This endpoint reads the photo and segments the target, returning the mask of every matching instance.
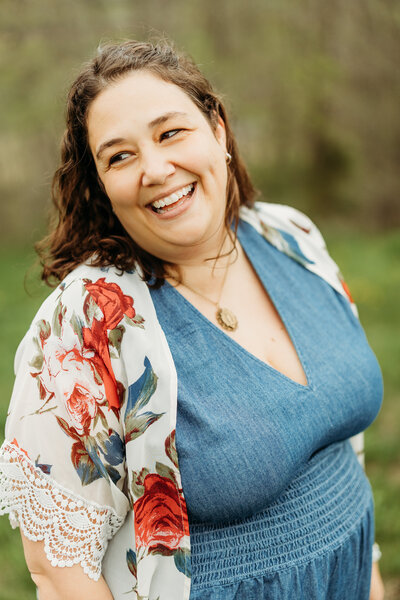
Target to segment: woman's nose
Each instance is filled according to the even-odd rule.
[[[164,184],[168,177],[175,172],[175,165],[172,163],[161,149],[151,150],[142,153],[141,161],[142,163],[142,186],[159,185]]]

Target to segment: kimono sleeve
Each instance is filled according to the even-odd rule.
[[[113,339],[101,310],[88,291],[90,283],[76,279],[68,285],[63,284],[46,300],[18,349],[15,362],[16,379],[6,424],[6,439],[0,450],[0,514],[8,513],[12,526],[20,526],[25,536],[34,541],[44,540],[46,556],[53,566],[71,566],[79,563],[90,578],[99,579],[101,572],[101,563],[109,541],[122,524],[129,508],[129,501],[124,493],[125,471],[125,452],[123,428],[120,419],[120,404],[123,393],[123,384],[116,381],[111,366],[109,336]]]

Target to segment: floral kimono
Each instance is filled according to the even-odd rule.
[[[157,318],[148,288],[137,272],[119,272],[114,268],[99,268],[83,264],[70,273],[44,302],[17,351],[15,362],[16,380],[6,426],[6,439],[0,451],[0,514],[8,513],[13,527],[18,525],[30,540],[44,540],[46,555],[53,566],[66,567],[79,563],[90,578],[97,579],[103,574],[116,600],[128,598],[148,600],[188,600],[190,592],[190,541],[188,519],[175,443],[175,430],[177,411],[177,377],[171,353]],[[324,279],[337,291],[347,297],[355,313],[356,309],[338,268],[329,256],[320,233],[308,218],[293,208],[258,202],[253,209],[241,208],[241,218],[247,221],[275,247]],[[357,450],[361,452],[362,436],[357,436]]]

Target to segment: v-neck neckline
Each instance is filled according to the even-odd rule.
[[[253,229],[256,235],[261,235],[249,224],[240,219],[237,235],[238,239],[247,258],[254,270],[265,292],[269,297],[271,302],[280,318],[293,347],[306,379],[307,383],[303,384],[291,378],[268,363],[259,358],[226,333],[209,319],[194,305],[173,286],[166,280],[164,285],[171,289],[188,307],[210,327],[217,332],[220,337],[226,343],[232,345],[245,355],[258,363],[272,373],[300,389],[307,391],[312,391],[313,387],[309,371],[305,363],[303,355],[293,334],[292,329],[287,320],[275,298],[273,293],[271,294],[269,287],[260,273],[252,252],[248,247],[251,243],[247,244],[248,240],[242,241],[246,234],[241,232],[241,228],[246,227]],[[262,239],[265,243],[274,248],[265,238]]]

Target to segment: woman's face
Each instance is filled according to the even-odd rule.
[[[214,132],[207,119],[182,89],[145,71],[132,72],[108,87],[97,96],[90,108],[87,121],[89,142],[99,175],[116,214],[125,229],[137,244],[155,256],[178,265],[193,261],[197,257],[218,251],[225,232],[224,224],[227,178],[225,128],[221,119]]]

